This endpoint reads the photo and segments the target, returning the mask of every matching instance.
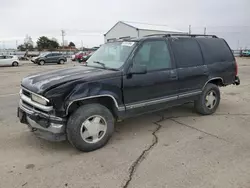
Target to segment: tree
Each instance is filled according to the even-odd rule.
[[[70,42],[68,46],[72,48],[73,46],[75,49],[75,44],[72,42]]]
[[[30,51],[34,50],[33,42],[31,37],[27,35],[26,36],[24,40],[24,44],[19,45],[17,48],[18,50],[23,51],[29,50]]]
[[[24,44],[26,44],[32,46],[34,45],[33,41],[31,37],[32,36],[26,35],[25,39],[24,40]]]
[[[26,51],[26,49],[24,45],[25,44],[22,44],[18,46],[17,49],[21,51]]]
[[[49,42],[49,49],[51,50],[59,48],[59,43],[57,41],[51,40]]]
[[[58,42],[54,40],[50,40],[50,39],[44,36],[43,36],[39,38],[37,42],[37,46],[39,50],[49,49],[52,50],[57,49],[59,47],[59,43]]]

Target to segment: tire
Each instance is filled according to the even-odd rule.
[[[37,64],[42,65],[46,64],[45,63],[45,62],[46,61],[42,60]]]
[[[18,66],[19,65],[18,62],[14,62],[13,61],[12,66]]]
[[[64,64],[65,62],[65,61],[61,59],[61,61],[60,59],[58,64]]]
[[[108,142],[114,131],[114,118],[111,112],[104,106],[99,104],[93,103],[95,104],[90,104],[84,105],[78,108],[70,117],[68,121],[66,131],[69,142],[76,148],[81,151],[88,152],[96,150],[104,146]],[[96,125],[104,124],[106,123],[106,130],[104,131],[100,131],[100,129],[96,128]],[[98,124],[93,123],[96,119],[101,118],[101,122],[100,120]],[[95,141],[92,135],[96,135],[97,137]],[[85,127],[90,127],[94,130],[88,129]],[[91,134],[95,132],[98,132],[98,134]],[[85,132],[86,134],[88,136],[85,136]],[[104,127],[103,125],[101,126]]]
[[[217,109],[220,103],[220,91],[217,85],[210,83],[208,83],[200,96],[198,100],[195,101],[194,106],[196,111],[200,114],[205,115],[209,115],[214,113]]]

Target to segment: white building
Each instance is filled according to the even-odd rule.
[[[146,24],[130,22],[118,21],[105,35],[104,33],[105,42],[121,38],[133,37],[142,37],[147,35],[156,34],[164,34],[185,33],[187,32],[180,31],[169,27],[164,25],[160,25]]]

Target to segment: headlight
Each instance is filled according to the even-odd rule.
[[[31,94],[31,99],[36,102],[43,105],[47,105],[47,102],[44,98],[37,95]]]

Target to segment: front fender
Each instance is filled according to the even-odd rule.
[[[117,109],[122,108],[123,108],[122,92],[121,88],[121,84],[118,79],[114,79],[110,80],[110,78],[107,82],[107,80],[96,81],[96,82],[83,83],[76,85],[72,91],[68,96],[65,102],[66,115],[68,114],[68,110],[71,104],[72,105],[74,102],[78,101],[90,99],[101,97],[108,97],[112,98]]]
[[[116,78],[111,78],[94,81],[92,82],[74,81],[61,85],[48,91],[45,95],[50,101],[52,101],[55,111],[56,114],[61,117],[68,115],[68,110],[70,106],[71,105],[75,102],[77,101],[106,96],[112,98],[116,107],[119,109],[120,108],[124,108],[122,97],[121,82],[121,78],[115,77]]]

